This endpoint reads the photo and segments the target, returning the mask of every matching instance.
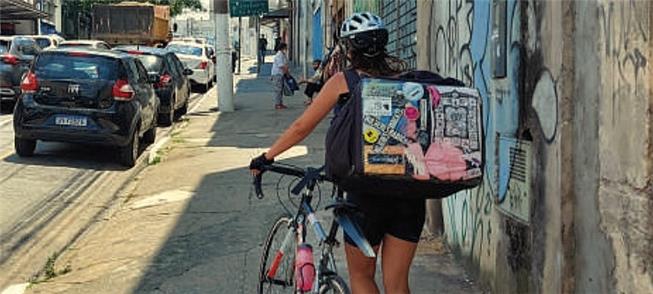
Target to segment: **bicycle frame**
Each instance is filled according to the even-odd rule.
[[[344,200],[342,191],[337,192],[335,204],[327,206],[333,209],[334,218],[327,234],[317,217],[311,204],[314,190],[318,182],[325,179],[314,175],[322,169],[308,169],[305,173],[313,176],[306,175],[292,191],[292,194],[301,194],[301,200],[296,213],[290,220],[289,229],[284,238],[280,247],[276,252],[272,263],[265,273],[267,281],[277,285],[288,286],[286,282],[275,279],[279,266],[290,247],[294,237],[298,245],[304,242],[306,221],[311,225],[318,239],[321,250],[313,286],[313,292],[317,292],[321,286],[327,283],[332,276],[337,276],[335,261],[333,254],[333,247],[339,245],[336,236],[341,226],[345,232],[356,244],[367,257],[375,257],[375,253],[369,243],[364,237],[347,212],[347,205]],[[270,170],[299,177],[305,175],[296,170],[282,167]],[[262,198],[263,194],[260,186],[261,180],[260,173],[254,183],[257,193],[257,197]]]
[[[303,230],[307,220],[314,230],[321,245],[326,243],[328,248],[322,247],[322,253],[319,262],[319,267],[316,268],[316,278],[313,287],[313,291],[317,291],[321,284],[327,274],[337,274],[328,268],[328,261],[332,259],[332,247],[337,244],[336,236],[338,228],[338,223],[334,220],[329,231],[329,235],[326,234],[322,225],[315,215],[315,211],[310,204],[313,198],[313,191],[316,184],[315,181],[311,181],[305,188],[302,194],[302,198],[297,212],[290,224],[290,229],[286,234],[269,270],[266,277],[273,282],[279,266],[292,241],[295,236],[298,245],[304,242],[304,235]]]

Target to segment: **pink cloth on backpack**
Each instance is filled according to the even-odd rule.
[[[442,180],[454,181],[462,179],[466,174],[467,165],[464,159],[462,150],[448,143],[432,143],[426,153],[425,158],[426,166],[430,174],[436,178]]]
[[[426,164],[422,148],[418,143],[409,143],[405,151],[405,155],[407,160],[413,167],[413,173],[412,178],[419,180],[426,180],[430,179],[430,177]]]

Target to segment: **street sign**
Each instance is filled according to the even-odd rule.
[[[269,9],[268,4],[268,0],[229,0],[229,6],[230,16],[232,17],[251,16],[260,15],[268,12]]]

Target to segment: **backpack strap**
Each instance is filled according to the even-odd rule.
[[[348,88],[350,93],[358,88],[359,83],[361,79],[358,73],[355,69],[351,68],[349,68],[343,72],[347,83]]]

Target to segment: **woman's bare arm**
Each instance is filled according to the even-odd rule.
[[[346,81],[343,74],[339,72],[327,81],[312,103],[299,118],[294,121],[291,125],[277,140],[266,153],[266,159],[272,159],[282,153],[291,147],[300,142],[309,135],[328,113],[332,110],[341,94],[348,92]]]

